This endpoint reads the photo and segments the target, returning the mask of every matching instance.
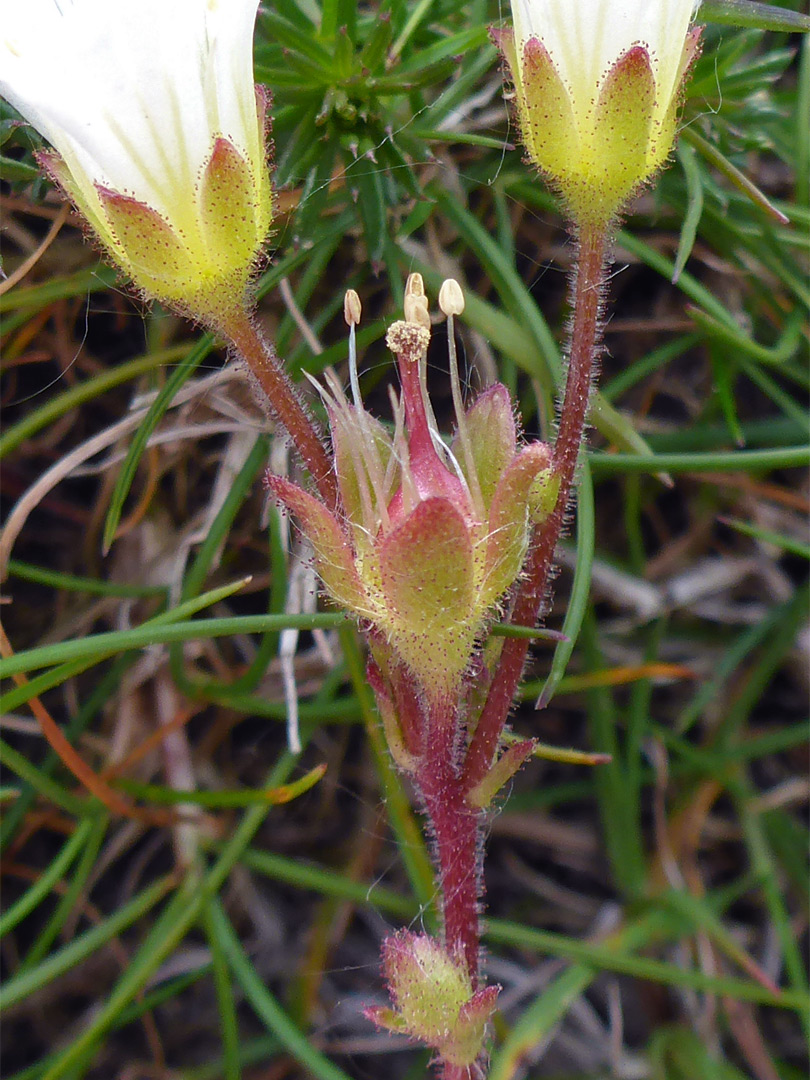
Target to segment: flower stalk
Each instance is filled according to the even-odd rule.
[[[326,506],[332,511],[337,510],[338,496],[333,466],[323,441],[308,411],[302,403],[291,381],[275,355],[271,345],[264,339],[253,318],[244,308],[238,307],[220,321],[218,329],[228,339],[247,366],[252,377],[278,420],[286,431],[296,448]]]
[[[480,945],[479,911],[481,900],[481,850],[484,816],[480,808],[468,804],[457,766],[458,708],[451,702],[446,702],[433,709],[426,719],[429,731],[426,752],[414,777],[424,803],[430,830],[434,837],[438,880],[441,884],[441,909],[444,945],[450,955],[463,958],[468,973],[475,986],[478,980]]]
[[[518,626],[535,626],[547,595],[554,554],[569,507],[578,458],[583,441],[589,400],[599,349],[602,299],[604,294],[608,241],[608,229],[595,227],[581,230],[579,241],[579,257],[573,285],[573,318],[566,385],[560,411],[558,432],[553,451],[553,474],[559,485],[556,505],[545,521],[535,527],[523,580],[519,587],[509,621]],[[463,782],[468,791],[480,783],[491,767],[521,677],[529,646],[529,639],[509,636],[506,640],[465,760]]]

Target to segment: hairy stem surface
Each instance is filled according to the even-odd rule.
[[[580,447],[582,443],[591,385],[600,338],[600,316],[606,264],[607,229],[582,230],[579,237],[579,263],[574,282],[574,310],[568,371],[552,465],[560,481],[559,493],[554,511],[535,529],[525,575],[514,602],[511,619],[515,625],[534,626],[548,589],[554,553],[567,513]],[[464,770],[464,789],[468,791],[486,775],[497,753],[500,737],[522,673],[529,644],[529,639],[513,637],[506,639],[488,695],[467,754]]]
[[[269,343],[264,340],[253,319],[245,312],[239,312],[225,319],[220,328],[246,363],[267,399],[272,410],[291,438],[327,507],[334,512],[338,501],[336,481],[329,454],[309,414],[302,404],[291,381],[282,367]]]
[[[475,988],[478,979],[480,940],[479,914],[480,884],[479,854],[482,813],[467,804],[456,765],[456,707],[434,705],[430,707],[426,745],[416,777],[425,805],[435,843],[435,855],[441,898],[445,946],[451,955],[463,957]]]

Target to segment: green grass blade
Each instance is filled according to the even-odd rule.
[[[556,646],[550,670],[537,701],[537,709],[545,707],[552,699],[565,673],[569,661],[577,642],[588,603],[595,546],[595,515],[593,485],[587,460],[583,454],[577,494],[577,515],[576,564],[572,586],[562,630],[567,639]]]
[[[15,926],[29,915],[50,893],[85,845],[92,829],[92,821],[86,820],[78,824],[72,836],[64,843],[60,852],[49,864],[34,884],[0,916],[0,938],[9,933]]]
[[[212,334],[205,334],[197,344],[174,369],[151,405],[146,415],[134,435],[118,476],[110,501],[104,527],[102,544],[105,554],[110,548],[115,538],[125,503],[139,466],[141,458],[149,440],[177,394],[213,349],[215,339]]]
[[[212,930],[217,936],[233,973],[248,1001],[258,1017],[286,1049],[306,1070],[307,1075],[317,1080],[351,1080],[346,1074],[312,1046],[305,1034],[298,1029],[266,987],[245,953],[238,938],[219,901],[212,901]]]

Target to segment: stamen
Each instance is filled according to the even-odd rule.
[[[430,332],[431,324],[427,299],[421,274],[413,273],[407,278],[403,307],[406,322],[418,325]]]
[[[344,318],[348,326],[352,327],[358,325],[361,319],[362,307],[358,293],[353,288],[346,291],[344,298]]]
[[[442,285],[439,296],[439,306],[447,318],[449,365],[453,403],[456,415],[457,431],[467,472],[465,477],[476,512],[480,520],[484,520],[486,513],[467,425],[460,384],[455,336],[454,316],[462,313],[465,305],[463,293],[458,283],[453,279],[447,279]]]
[[[361,410],[362,406],[357,368],[356,334],[355,328],[360,322],[362,310],[360,299],[355,290],[347,290],[344,299],[344,318],[349,328],[349,373],[353,400],[356,408]]]

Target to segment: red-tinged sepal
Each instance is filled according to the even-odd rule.
[[[381,1006],[368,1006],[363,1008],[363,1015],[378,1027],[396,1034],[410,1034],[402,1017],[392,1009]]]
[[[502,30],[496,42],[511,72],[516,97],[517,111],[522,137],[530,158],[552,178],[557,179],[568,174],[572,155],[576,156],[578,149],[577,127],[569,93],[545,46],[537,37],[531,37],[525,43],[522,55],[518,55],[513,33]]]
[[[496,795],[532,755],[536,744],[535,740],[530,739],[511,744],[494,763],[481,781],[469,790],[465,799],[469,805],[477,809],[487,809]]]
[[[271,148],[272,120],[271,107],[273,98],[271,90],[262,84],[254,84],[254,90],[256,103],[259,132],[263,135],[262,144],[265,147]],[[269,157],[269,148],[265,155]]]
[[[383,966],[394,1006],[393,1010],[377,1007],[365,1009],[365,1015],[379,1026],[398,1033],[404,1033],[436,1049],[447,1063],[462,1068],[472,1065],[482,1052],[488,1022],[496,1006],[499,986],[474,990],[464,963],[452,957],[439,942],[427,936],[401,931],[386,939],[383,946]]]
[[[420,503],[398,526],[385,536],[379,546],[379,565],[387,628],[398,652],[406,664],[419,678],[426,692],[443,694],[456,685],[469,660],[476,630],[473,549],[467,524],[454,504],[444,498],[430,498]]]
[[[589,183],[590,191],[580,210],[580,220],[590,217],[599,222],[610,216],[649,175],[659,162],[650,161],[656,92],[655,76],[647,49],[637,44],[619,57],[609,71],[602,86],[594,116],[591,160],[585,163],[585,171],[593,180]],[[669,137],[665,154],[672,142]]]
[[[269,207],[264,207],[249,164],[229,140],[219,136],[215,142],[211,156],[202,176],[200,190],[200,216],[207,244],[217,254],[221,266],[231,265],[243,281],[266,236],[270,220]]]
[[[684,87],[693,66],[700,54],[702,46],[701,37],[703,27],[692,27],[686,37],[676,80],[676,88],[668,107],[657,123],[653,125],[650,153],[651,162],[656,169],[665,162],[673,146],[677,131],[678,113],[684,97]]]
[[[314,550],[316,567],[330,598],[336,603],[360,615],[368,615],[368,602],[364,587],[356,571],[350,546],[338,522],[322,503],[290,481],[268,473],[265,478],[266,486],[295,516]]]
[[[496,488],[489,514],[485,574],[482,598],[488,605],[494,603],[515,580],[522,567],[529,539],[529,508],[531,491],[537,479],[550,469],[551,452],[546,444],[538,443],[524,448],[503,474]]]
[[[185,245],[169,224],[153,209],[145,203],[102,186],[95,185],[109,231],[114,239],[114,249],[123,265],[146,294],[179,301],[177,290],[185,292],[183,283],[188,271],[189,255]]]
[[[419,761],[406,745],[404,734],[393,700],[383,688],[374,686],[375,697],[388,747],[395,764],[406,773],[415,773]]]
[[[99,238],[115,255],[114,246],[115,242],[108,225],[102,214],[97,191],[94,185],[86,185],[83,189],[75,180],[64,160],[55,151],[41,150],[34,153],[37,163],[53,183],[63,191]],[[122,260],[118,257],[119,265]]]
[[[529,518],[534,525],[542,524],[556,508],[560,489],[560,474],[551,468],[540,471],[535,478],[530,488],[528,504]]]
[[[501,988],[497,985],[491,985],[476,991],[471,999],[461,1008],[452,1043],[448,1044],[443,1051],[445,1060],[460,1067],[471,1065],[479,1056],[483,1048],[487,1026],[497,1006],[497,999]]]
[[[567,170],[572,150],[571,140],[576,138],[577,129],[569,93],[545,46],[536,38],[530,38],[525,44],[522,57],[521,82],[518,92],[527,105],[521,113],[522,134],[530,155],[545,171],[556,177]]]
[[[678,92],[675,96],[677,105],[677,98],[682,96],[684,86],[693,66],[700,55],[702,47],[702,35],[703,27],[696,26],[691,28],[686,37],[680,63],[677,79]]]
[[[374,541],[385,511],[393,496],[400,471],[389,467],[393,451],[392,442],[384,426],[367,412],[341,400],[338,406],[328,408],[335,467],[342,504],[347,520],[352,527],[355,546],[360,550],[367,549]]]

